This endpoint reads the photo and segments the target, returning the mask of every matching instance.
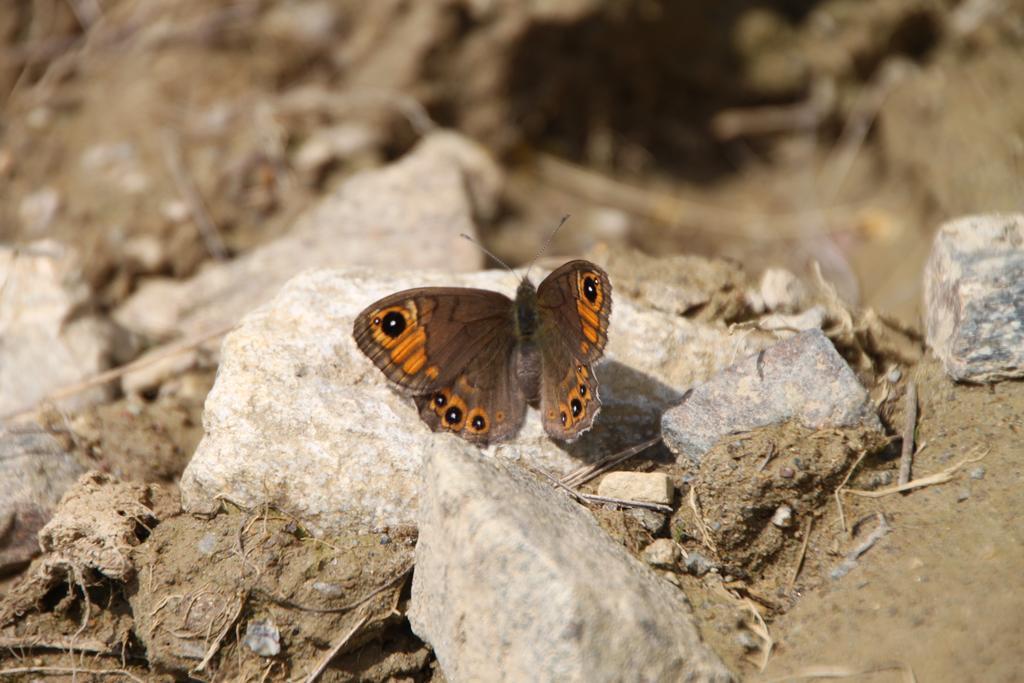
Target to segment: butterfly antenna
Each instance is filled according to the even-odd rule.
[[[494,254],[472,237],[465,233],[461,233],[460,236],[475,245],[485,253],[489,257],[509,270],[514,276],[521,280],[514,270],[501,259]]]
[[[529,274],[533,266],[541,257],[548,248],[559,230],[567,221],[570,217],[570,214],[564,214],[555,229],[550,233],[542,247],[530,264],[523,279],[528,279]]]

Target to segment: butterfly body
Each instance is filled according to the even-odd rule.
[[[421,288],[399,292],[374,302],[356,317],[352,333],[359,347],[400,391],[414,398],[422,419],[435,431],[450,431],[480,445],[511,438],[521,429],[528,404],[539,406],[545,429],[554,438],[571,441],[590,428],[600,407],[598,384],[592,367],[605,347],[611,307],[611,286],[605,272],[591,262],[574,260],[553,271],[536,289],[528,279],[521,281],[514,300],[494,291],[463,288]]]

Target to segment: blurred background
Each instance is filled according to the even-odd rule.
[[[21,246],[49,237],[75,248],[82,261],[93,309],[111,311],[149,277],[189,278],[206,262],[231,258],[286,233],[297,214],[354,174],[401,156],[433,125],[455,129],[487,147],[508,174],[501,204],[480,226],[483,243],[514,265],[528,261],[563,213],[574,215],[553,246],[554,253],[582,253],[596,244],[628,245],[653,254],[688,252],[734,258],[753,273],[772,263],[805,275],[816,261],[845,299],[917,322],[922,265],[937,224],[962,213],[1020,209],[1024,201],[1024,4],[1019,0],[784,0],[695,2],[644,0],[378,0],[374,2],[239,0],[4,0],[0,9],[0,241]]]

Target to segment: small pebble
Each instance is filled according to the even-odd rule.
[[[970,471],[970,477],[976,480],[980,480],[984,478],[986,471],[984,466],[977,466]]]
[[[215,551],[217,540],[217,536],[212,533],[208,533],[200,539],[197,545],[197,550],[203,555],[209,556]]]
[[[897,367],[892,367],[894,368],[890,369],[886,377],[887,381],[894,384],[900,381],[902,374],[901,370]]]
[[[643,559],[649,564],[656,567],[671,568],[675,566],[678,561],[680,554],[679,548],[674,542],[669,539],[656,539],[643,550]]]
[[[772,518],[772,524],[779,528],[787,528],[792,525],[793,517],[793,511],[791,507],[787,505],[780,505],[776,510]]]
[[[379,541],[381,545],[388,545],[392,542],[390,536],[386,534],[382,534]]]
[[[273,623],[268,621],[249,621],[243,642],[253,652],[262,657],[269,657],[276,656],[280,651],[280,638],[278,630]]]
[[[970,492],[965,489],[959,491],[957,498],[957,502],[963,502],[967,500],[970,496]]]
[[[711,570],[713,565],[708,559],[698,552],[689,552],[684,562],[684,568],[687,573],[699,577],[703,576]]]
[[[667,515],[651,510],[640,508],[632,508],[626,513],[631,517],[635,519],[644,529],[653,535],[658,535],[663,531],[667,523],[668,519]]]
[[[312,584],[312,588],[325,596],[329,598],[334,598],[339,597],[345,593],[344,589],[340,584],[317,581]]]
[[[785,466],[780,469],[780,476],[785,479],[791,479],[795,476],[795,472],[790,466]]]

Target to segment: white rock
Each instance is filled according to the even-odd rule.
[[[610,472],[601,481],[598,488],[598,495],[607,497],[668,505],[672,503],[674,492],[674,487],[668,475],[661,472],[644,473],[640,472],[623,472]]]
[[[158,280],[147,283],[115,312],[115,318],[126,328],[156,339],[197,334],[237,322],[242,315],[269,300],[285,281],[305,268],[353,265],[405,271],[433,267],[462,271],[477,269],[484,260],[478,248],[459,237],[460,233],[475,234],[474,212],[490,210],[497,201],[502,181],[500,171],[482,148],[456,134],[441,132],[428,136],[408,155],[389,166],[353,176],[336,191],[299,217],[287,235],[227,263],[213,264],[185,282]]]
[[[676,566],[679,560],[681,555],[679,547],[670,539],[664,538],[656,539],[645,548],[643,552],[643,557],[644,561],[651,565],[656,567],[670,569]]]
[[[1024,377],[1024,214],[967,216],[944,224],[936,234],[924,277],[927,343],[942,362],[948,374],[956,380],[976,382],[991,382],[1003,379]]]
[[[717,656],[702,644],[683,593],[658,577],[604,533],[591,515],[558,490],[517,467],[484,458],[452,436],[436,439],[423,464],[423,494],[409,619],[415,633],[432,645],[447,680],[495,680],[495,672],[501,672],[500,680],[570,681],[673,680],[724,682],[734,680]]]
[[[80,315],[78,311],[89,295],[88,288],[81,279],[77,256],[72,250],[51,240],[20,248],[0,247],[0,278],[3,300],[0,313],[0,415],[30,407],[55,389],[78,382],[107,368],[112,344],[111,327],[97,317]],[[97,387],[58,402],[62,408],[70,411],[107,397],[108,389]]]
[[[776,527],[783,528],[787,528],[792,525],[793,517],[793,509],[788,505],[781,505],[776,510],[771,521]]]
[[[666,412],[661,420],[664,442],[681,460],[688,459],[695,464],[723,436],[793,420],[811,428],[865,425],[880,429],[880,423],[867,394],[847,364],[819,329],[804,332],[774,345],[763,352],[748,357],[694,388],[679,405]]]
[[[810,298],[810,294],[806,287],[800,279],[790,271],[779,268],[769,268],[764,271],[761,279],[759,292],[761,300],[769,311],[777,311],[785,313],[791,313],[799,311],[804,308]]]
[[[479,287],[513,294],[517,282],[506,270],[457,275],[423,271],[391,276],[360,271],[308,271],[289,282],[272,302],[249,315],[224,341],[217,381],[206,402],[204,421],[206,433],[181,481],[183,503],[188,510],[211,510],[221,494],[246,506],[270,504],[298,516],[316,530],[371,530],[414,523],[417,498],[416,476],[421,455],[438,437],[421,421],[412,400],[393,392],[383,375],[360,352],[351,337],[352,320],[369,302],[408,287],[448,285]],[[585,462],[657,435],[663,410],[680,399],[684,387],[757,347],[741,336],[730,337],[726,330],[694,323],[666,313],[636,310],[628,301],[614,303],[607,361],[596,368],[603,407],[593,429],[569,447],[549,439],[533,409],[517,439],[491,446],[491,455],[528,462],[561,475]]]

